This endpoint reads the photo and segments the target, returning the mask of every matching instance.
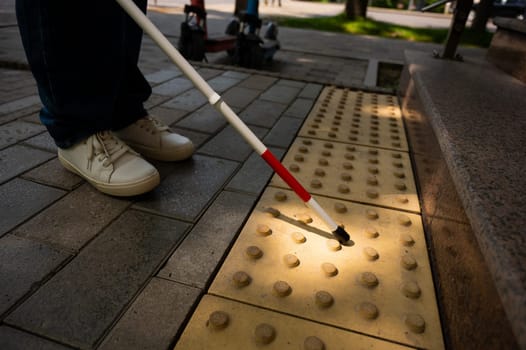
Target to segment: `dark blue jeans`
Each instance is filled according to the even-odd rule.
[[[86,1],[64,0],[16,0],[16,8],[19,27],[27,58],[36,81],[43,107],[39,116],[59,147],[66,148],[99,131],[120,129],[147,115],[143,105],[151,93],[151,88],[137,66],[142,36],[142,31],[114,0],[92,0]],[[147,0],[134,0],[142,10],[146,11]]]

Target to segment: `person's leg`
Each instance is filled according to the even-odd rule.
[[[86,2],[63,0],[17,0],[17,14],[21,35],[28,60],[36,80],[43,105],[40,118],[59,147],[58,158],[65,168],[80,175],[102,192],[119,196],[130,196],[146,192],[159,185],[160,177],[157,170],[112,133],[111,129],[125,126],[147,115],[141,103],[151,94],[151,89],[136,67],[142,33],[136,27],[131,30],[128,17],[114,0],[93,0]],[[140,0],[144,9],[146,0]]]
[[[43,105],[41,119],[60,148],[66,148],[99,131],[122,128],[147,114],[142,105],[151,93],[151,89],[137,67],[142,32],[123,11],[115,1],[101,0],[92,0],[88,2],[81,2],[65,0],[17,0],[17,17],[24,46],[29,63],[36,80]],[[139,5],[145,10],[147,0],[139,0]]]
[[[151,94],[151,88],[138,67],[139,56],[140,52],[143,32],[138,25],[134,22],[132,18],[125,14],[124,25],[124,30],[125,36],[123,42],[124,57],[123,62],[124,66],[122,78],[120,79],[121,85],[116,101],[113,119],[112,129],[117,130],[127,126],[139,119],[148,115],[147,111],[144,109],[143,104]],[[134,0],[138,7],[146,14],[147,0]]]

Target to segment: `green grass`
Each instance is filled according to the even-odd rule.
[[[413,41],[436,43],[444,43],[446,39],[448,30],[446,29],[414,28],[361,18],[352,21],[347,19],[344,14],[331,17],[303,18],[275,18],[275,21],[282,26],[352,34],[359,35],[369,35]],[[469,46],[488,47],[491,40],[492,34],[487,32],[482,34],[466,29],[463,34],[461,44]]]

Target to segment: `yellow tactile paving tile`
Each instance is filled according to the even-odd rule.
[[[298,135],[332,141],[344,142],[363,145],[404,151],[408,151],[408,145],[401,115],[401,111],[395,96],[357,91],[332,87],[326,87],[322,92],[300,131]]]
[[[240,350],[260,349],[279,350],[289,349],[306,350],[341,350],[345,349],[364,350],[401,350],[410,348],[403,346],[305,320],[278,313],[222,298],[206,295],[201,301],[175,348],[177,350],[213,350],[217,349]]]
[[[408,154],[403,152],[308,138],[298,137],[294,141],[282,162],[310,193],[410,211],[419,212],[420,206],[410,160]],[[274,175],[271,185],[289,188],[279,176]]]
[[[322,197],[316,197],[317,201],[338,223],[342,223],[354,242],[352,246],[342,246],[330,236],[323,224],[292,192],[277,188],[268,187],[246,224],[210,288],[209,293],[218,295],[329,325],[412,346],[433,349],[443,349],[443,343],[432,278],[420,215],[408,213]]]

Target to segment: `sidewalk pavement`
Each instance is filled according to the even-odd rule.
[[[40,103],[30,71],[17,69],[25,66],[17,29],[8,22],[0,28],[1,49],[0,60],[6,68],[0,68],[0,268],[0,349],[116,349],[133,347],[143,349],[166,349],[173,345],[200,297],[205,294],[211,280],[272,174],[270,169],[206,102],[198,92],[146,37],[140,64],[153,88],[153,94],[147,103],[149,110],[195,142],[198,151],[191,160],[179,163],[155,163],[163,177],[159,188],[144,196],[122,199],[102,195],[78,177],[64,170],[56,159],[56,147],[37,118]],[[430,50],[441,46],[284,28],[280,28],[281,51],[275,56],[279,70],[250,71],[227,66],[197,65],[199,72],[277,156],[284,156],[325,83],[363,87],[371,61],[402,62],[403,48]],[[181,16],[151,11],[150,16],[175,44]],[[219,26],[229,14],[211,11]],[[170,260],[171,271],[163,269]]]

